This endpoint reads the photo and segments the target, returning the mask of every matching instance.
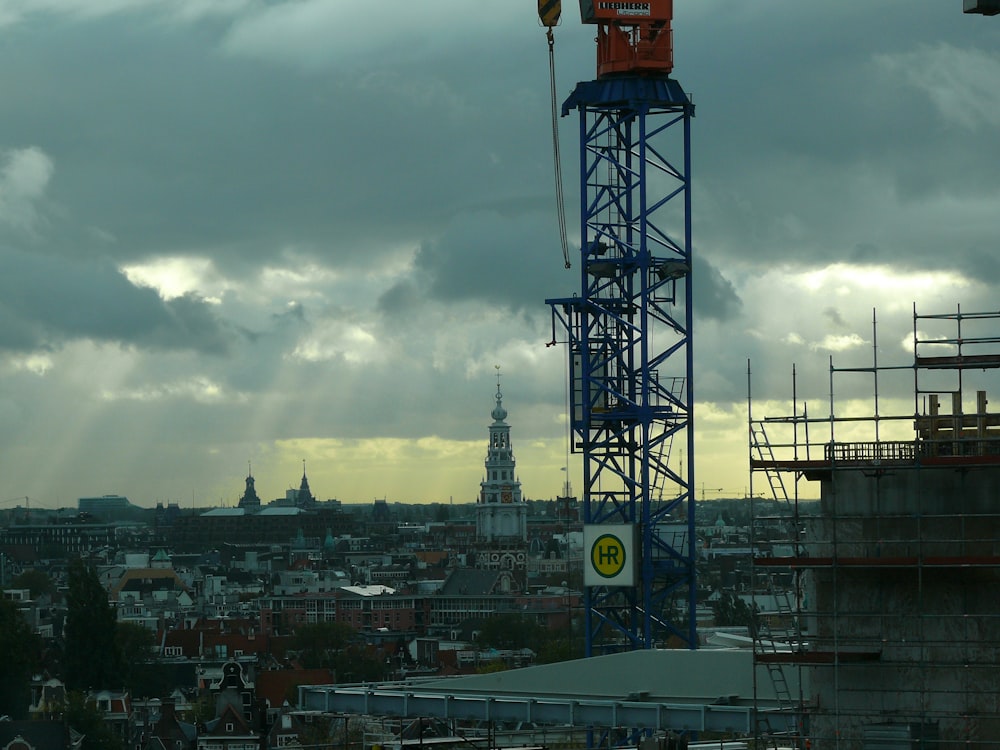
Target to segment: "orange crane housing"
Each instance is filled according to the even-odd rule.
[[[584,23],[597,25],[597,78],[616,75],[669,74],[673,68],[673,52],[671,23],[673,15],[673,0],[580,0],[581,19]]]

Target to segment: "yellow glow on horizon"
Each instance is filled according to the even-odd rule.
[[[319,500],[336,499],[346,503],[367,503],[384,496],[389,502],[414,503],[474,503],[485,471],[486,438],[464,441],[426,436],[412,439],[398,438],[302,438],[277,441],[256,447],[257,455],[249,456],[259,496],[266,502],[284,495],[286,490],[298,487],[304,462],[310,488]],[[550,499],[562,493],[567,474],[562,468],[567,464],[563,439],[528,439],[515,444],[518,476],[525,498]],[[234,505],[242,488],[229,479],[230,486],[210,489],[206,501],[217,495]],[[576,487],[580,472],[578,455],[570,458],[570,480]]]

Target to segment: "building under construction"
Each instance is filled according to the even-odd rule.
[[[793,380],[790,414],[757,417],[750,397],[750,459],[754,501],[754,584],[759,603],[754,658],[791,715],[799,716],[798,744],[814,748],[1000,748],[1000,411],[990,411],[987,393],[1000,387],[1000,313],[961,313],[913,316],[912,362],[893,365],[880,364],[876,325],[873,318],[871,361],[862,367],[838,367],[830,360],[828,416],[812,417]],[[760,711],[756,731],[771,747],[791,744],[786,725],[767,720]]]

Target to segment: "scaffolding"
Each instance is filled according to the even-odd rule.
[[[783,699],[781,709],[795,717],[794,733],[761,710],[754,726],[760,745],[847,750],[875,748],[1000,748],[1000,413],[988,411],[987,388],[1000,388],[1000,312],[921,315],[913,308],[912,362],[900,365],[880,364],[876,320],[873,314],[871,363],[858,367],[829,366],[829,415],[813,418],[799,398],[794,370],[790,415],[755,417],[748,370],[748,406],[753,558],[750,577],[756,601],[755,659]],[[786,689],[790,669],[797,673],[798,695]],[[893,395],[912,389],[912,404]],[[967,397],[975,393],[974,411],[966,411]]]

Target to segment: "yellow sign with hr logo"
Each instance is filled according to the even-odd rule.
[[[635,582],[635,526],[628,524],[594,524],[584,526],[584,548],[587,552],[585,559],[584,582],[585,586],[633,586]]]

